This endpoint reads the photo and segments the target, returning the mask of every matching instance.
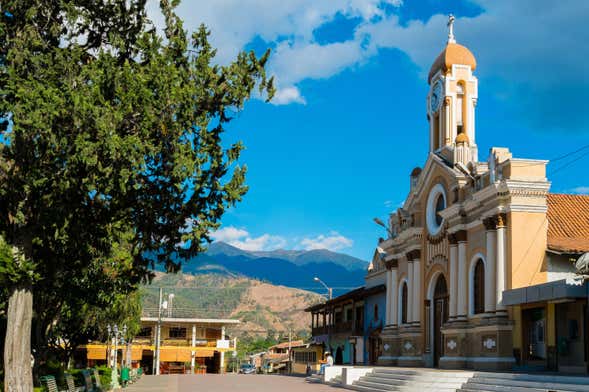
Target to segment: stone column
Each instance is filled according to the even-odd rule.
[[[416,258],[413,263],[414,275],[414,295],[413,300],[414,310],[413,314],[414,322],[420,323],[421,319],[422,302],[421,297],[421,277],[420,260]]]
[[[449,235],[449,251],[450,255],[449,266],[449,310],[449,319],[454,319],[457,314],[457,305],[458,289],[457,285],[458,267],[458,256],[457,241],[456,236],[452,234],[453,235]]]
[[[194,348],[196,345],[196,327],[194,324],[192,327],[192,340],[191,345],[193,349],[191,352],[191,374],[194,374],[195,366],[195,352]]]
[[[408,269],[407,286],[408,284],[407,291],[408,296],[407,305],[407,323],[409,324],[414,321],[413,310],[413,290],[414,278],[413,263],[411,260],[407,260]]]
[[[413,250],[407,254],[407,259],[411,261],[409,265],[411,267],[412,263],[412,279],[410,279],[410,287],[412,294],[412,303],[411,307],[412,311],[412,318],[410,322],[419,323],[421,320],[422,301],[421,298],[421,280],[420,257],[420,250]]]
[[[389,325],[393,322],[391,320],[392,318],[391,310],[392,294],[391,290],[392,288],[392,282],[391,275],[392,271],[389,269],[387,269],[386,274],[386,297],[385,302],[386,306],[385,313],[385,325]]]
[[[494,313],[496,309],[496,303],[497,299],[496,290],[496,248],[497,244],[496,227],[496,218],[488,218],[483,221],[486,229],[486,259],[484,279],[485,297],[485,312],[490,313]]]
[[[502,302],[503,291],[506,289],[506,237],[505,232],[507,223],[506,214],[499,214],[497,217],[497,228],[496,235],[497,239],[496,270],[497,275],[496,278],[496,297],[497,301],[496,308],[497,312],[505,313],[506,309]]]
[[[466,231],[460,231],[456,233],[458,244],[458,278],[457,276],[458,284],[457,309],[457,317],[460,319],[464,319],[468,313],[467,310],[467,262],[466,257],[467,235]]]
[[[390,298],[390,302],[391,324],[395,326],[400,325],[400,320],[398,320],[398,271],[395,263],[395,267],[390,269],[391,279],[391,293],[392,293],[391,297],[387,299],[388,302]]]

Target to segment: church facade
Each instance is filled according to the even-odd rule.
[[[550,183],[545,173],[548,161],[514,158],[508,148],[492,147],[487,157],[480,161],[476,141],[476,110],[478,94],[478,81],[475,75],[476,59],[469,49],[455,42],[451,17],[448,42],[433,64],[428,76],[430,88],[426,101],[427,116],[429,123],[429,154],[423,167],[414,169],[409,176],[410,190],[403,206],[390,216],[387,239],[380,240],[373,262],[386,265],[386,323],[381,333],[382,347],[378,363],[383,365],[420,366],[447,368],[512,369],[527,349],[522,342],[530,342],[528,332],[522,324],[521,307],[509,305],[503,298],[504,292],[539,285],[568,276],[574,269],[569,257],[550,257],[548,208]],[[569,253],[576,256],[589,249],[589,243],[585,245]],[[586,297],[578,309],[586,313]],[[565,234],[574,244],[575,233]]]

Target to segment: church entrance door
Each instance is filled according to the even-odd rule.
[[[441,329],[443,325],[448,319],[448,294],[446,281],[443,275],[440,275],[437,280],[434,292],[434,320],[433,324],[434,340],[433,351],[434,367],[439,367],[439,360],[442,355],[443,357],[443,338]]]

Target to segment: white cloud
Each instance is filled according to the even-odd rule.
[[[301,240],[300,244],[305,250],[322,249],[327,249],[333,251],[337,251],[343,249],[352,247],[354,242],[350,239],[343,236],[336,232],[331,232],[327,235],[319,235],[313,238],[305,238]]]
[[[269,234],[264,234],[258,237],[251,237],[249,232],[243,229],[240,229],[233,226],[228,226],[211,233],[211,237],[216,241],[222,241],[241,249],[250,251],[273,250],[283,248],[286,246],[287,242],[283,237]]]
[[[225,65],[253,39],[260,39],[275,49],[268,66],[275,75],[278,89],[274,104],[305,103],[304,93],[298,85],[302,80],[329,78],[345,69],[359,65],[377,54],[382,49],[398,49],[406,53],[425,75],[446,40],[446,15],[433,15],[424,22],[412,19],[401,24],[396,14],[385,15],[385,6],[398,6],[403,13],[402,0],[281,0],[279,5],[273,0],[231,0],[191,1],[185,0],[178,8],[188,30],[194,30],[204,22],[212,33],[210,38],[212,45],[218,49],[217,61]],[[583,99],[571,99],[555,108],[553,95],[566,91],[568,97],[580,97],[589,86],[589,81],[586,77],[586,55],[589,51],[586,21],[589,16],[589,1],[577,1],[565,6],[551,0],[474,0],[484,11],[475,17],[460,17],[456,19],[455,29],[457,40],[472,49],[480,66],[476,74],[494,82],[484,85],[487,89],[516,107],[531,122],[542,127],[582,128],[588,125]],[[318,28],[334,20],[339,15],[348,18],[359,18],[360,22],[352,39],[342,42],[318,43],[313,34]],[[157,0],[148,0],[148,13],[159,27],[163,24]]]
[[[286,246],[287,242],[283,237],[266,234],[254,238],[248,237],[241,240],[236,240],[229,242],[229,244],[238,248],[249,251],[266,251],[280,249],[284,248]]]
[[[212,233],[211,236],[215,241],[229,242],[238,240],[245,237],[249,236],[249,233],[245,230],[237,228],[233,226],[228,226],[230,227],[225,227],[218,230]]]
[[[288,86],[290,87],[278,88],[271,102],[276,105],[286,105],[291,103],[295,103],[306,104],[305,99],[301,96],[300,91],[297,87],[293,86]]]

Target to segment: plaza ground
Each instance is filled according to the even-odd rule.
[[[227,374],[223,375],[211,374],[205,375],[165,375],[157,376],[147,375],[142,377],[138,382],[122,391],[129,392],[190,392],[195,391],[228,392],[232,391],[247,392],[262,392],[266,391],[293,392],[324,392],[329,391],[333,392],[334,388],[320,384],[308,384],[303,377],[297,377],[273,375],[241,375]]]

